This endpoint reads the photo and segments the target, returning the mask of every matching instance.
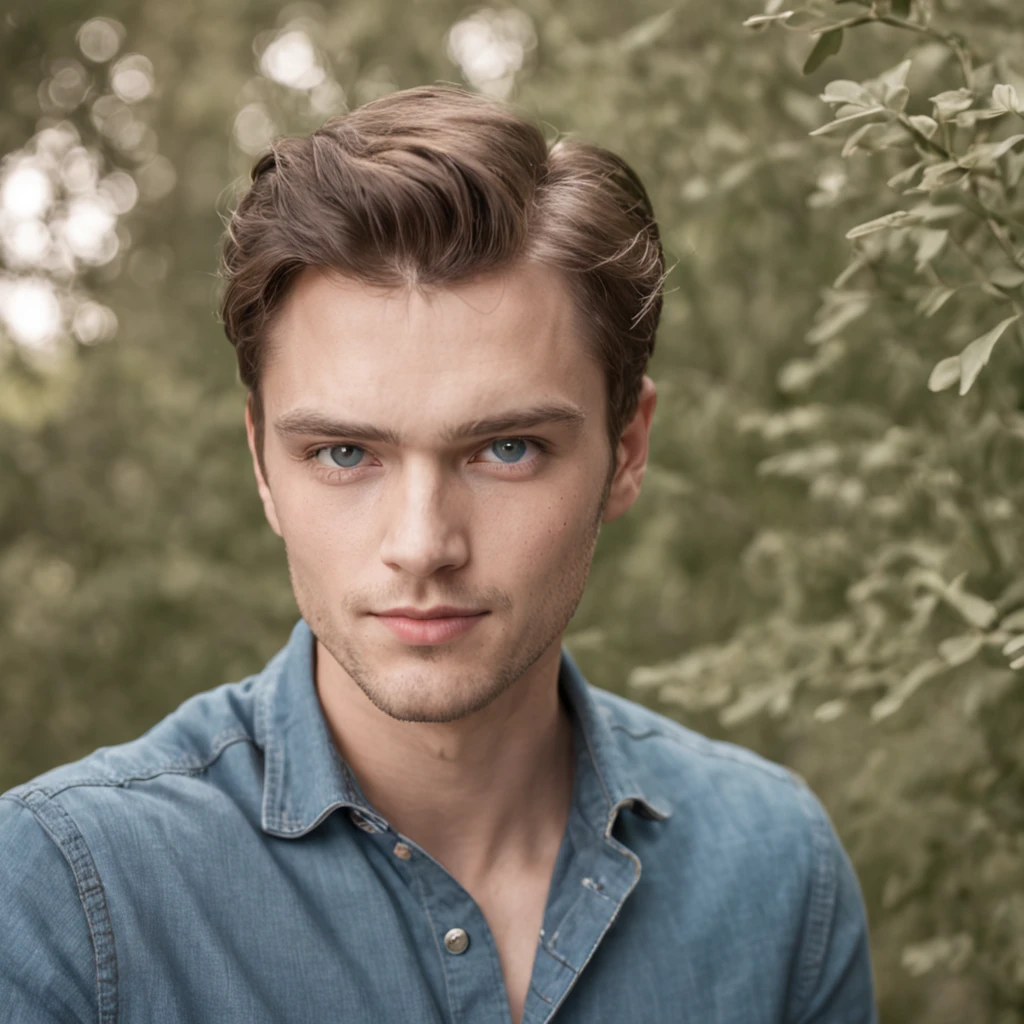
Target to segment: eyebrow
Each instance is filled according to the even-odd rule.
[[[586,416],[582,409],[569,403],[553,401],[517,410],[511,410],[494,416],[443,427],[440,432],[442,443],[449,444],[489,434],[499,435],[514,430],[558,423],[565,424],[577,430],[583,425]],[[402,442],[401,436],[393,430],[369,424],[334,419],[316,410],[297,409],[284,414],[274,422],[274,431],[282,437],[325,435],[356,441],[380,442],[398,447]]]

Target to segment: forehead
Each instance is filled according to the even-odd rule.
[[[567,400],[589,410],[603,402],[604,385],[601,371],[587,351],[567,285],[557,272],[527,264],[503,273],[452,286],[426,290],[411,288],[385,289],[314,269],[304,271],[293,284],[271,328],[272,354],[264,369],[262,392],[270,417],[300,406],[330,413],[344,412],[400,430],[431,430],[461,418],[491,414],[525,400]]]

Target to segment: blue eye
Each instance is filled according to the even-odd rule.
[[[497,456],[500,463],[517,472],[524,472],[537,468],[549,449],[548,444],[536,439],[512,436],[492,440],[481,452]],[[369,454],[365,448],[351,443],[340,443],[316,448],[305,457],[327,470],[354,470],[371,466],[363,467],[364,455]],[[531,445],[538,451],[533,457],[527,458]]]
[[[364,450],[358,446],[345,444],[327,447],[319,450],[318,455],[322,452],[328,452],[332,465],[342,468],[356,468]],[[340,460],[333,454],[339,451],[343,451],[347,454],[341,456]],[[352,458],[352,452],[358,456],[354,462],[347,461]]]
[[[491,450],[504,462],[513,462],[524,453],[527,443],[526,439],[516,438],[495,439],[491,444]]]

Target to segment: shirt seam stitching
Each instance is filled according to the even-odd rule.
[[[70,867],[89,930],[95,968],[97,1013],[99,1024],[116,1024],[118,1016],[118,970],[114,932],[104,889],[90,849],[77,824],[65,808],[38,789],[23,796],[5,794],[27,808],[60,852]]]
[[[247,741],[255,747],[252,737],[244,731],[240,732],[236,728],[218,733],[213,737],[214,748],[206,756],[185,758],[162,765],[148,774],[123,773],[119,775],[89,776],[70,780],[57,786],[30,784],[20,792],[10,793],[14,797],[25,800],[38,794],[48,801],[71,789],[92,786],[121,787],[130,782],[150,781],[166,774],[200,774],[212,766],[227,748],[237,743]]]
[[[763,764],[744,756],[740,756],[728,750],[722,750],[713,745],[715,741],[702,737],[708,746],[662,728],[652,727],[640,735],[634,735],[627,726],[618,723],[611,723],[612,730],[625,732],[632,739],[640,741],[654,737],[662,738],[691,751],[699,756],[716,758],[747,766],[777,780],[792,782],[790,770],[784,766],[770,763]]]
[[[263,800],[261,806],[262,823],[264,828],[278,832],[294,831],[290,817],[285,808],[280,806],[280,791],[284,770],[282,754],[274,742],[273,732],[270,727],[271,711],[270,706],[273,693],[277,686],[281,685],[280,670],[273,687],[269,686],[265,687],[257,704],[256,713],[256,731],[263,736],[265,763]]]
[[[835,907],[836,891],[836,869],[830,853],[829,831],[824,820],[804,805],[811,827],[812,865],[806,924],[806,936],[802,958],[799,966],[796,1004],[800,1011],[794,1015],[795,1019],[802,1019],[821,975],[828,941],[828,935]]]

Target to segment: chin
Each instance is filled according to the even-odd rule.
[[[434,700],[398,700],[391,698],[378,701],[371,698],[378,708],[395,720],[414,723],[443,723],[452,722],[464,718],[486,705],[480,702]]]
[[[442,723],[456,721],[477,712],[492,702],[503,690],[492,682],[480,688],[452,686],[452,672],[441,668],[436,673],[417,671],[413,680],[396,673],[390,680],[386,672],[372,682],[356,680],[370,701],[380,710],[392,718],[400,721],[426,723]]]

